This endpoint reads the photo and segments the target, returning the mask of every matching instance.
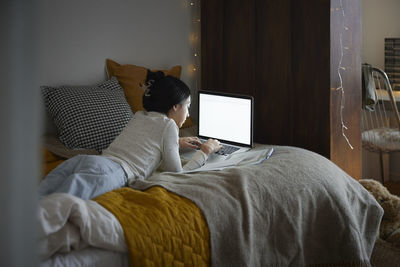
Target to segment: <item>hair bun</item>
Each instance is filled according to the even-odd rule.
[[[156,82],[166,76],[165,75],[162,71],[160,71],[152,72],[152,71],[148,69],[147,71],[146,82],[147,83],[152,82],[152,83]]]
[[[140,85],[144,91],[144,96],[149,98],[152,93],[152,91],[157,89],[157,85],[154,85],[163,78],[165,77],[165,74],[161,71],[152,72],[152,71],[148,69],[147,72],[146,78],[146,82],[144,84],[140,84]]]

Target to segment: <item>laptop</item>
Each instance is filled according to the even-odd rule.
[[[252,96],[210,91],[198,90],[198,136],[203,143],[210,138],[219,140],[223,148],[216,153],[222,156],[227,156],[232,153],[245,151],[253,148],[253,118],[254,100]]]

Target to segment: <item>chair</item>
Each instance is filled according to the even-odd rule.
[[[363,92],[362,137],[362,144],[364,149],[371,152],[379,153],[379,160],[381,179],[383,185],[385,180],[384,174],[383,161],[383,153],[388,153],[400,151],[400,118],[393,92],[388,78],[385,72],[377,68],[372,67],[369,65],[363,64]]]

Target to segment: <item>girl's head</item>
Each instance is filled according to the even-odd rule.
[[[156,72],[152,72],[148,70],[146,81],[146,89],[142,99],[144,107],[146,111],[156,111],[165,114],[170,118],[174,120],[180,128],[189,115],[188,109],[190,105],[190,90],[186,84],[179,79],[172,76],[165,76],[163,72],[160,71]]]

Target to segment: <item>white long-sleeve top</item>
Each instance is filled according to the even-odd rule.
[[[126,173],[129,182],[139,179],[145,179],[156,169],[161,165],[162,171],[177,172],[181,172],[184,170],[191,170],[199,167],[203,165],[207,159],[207,155],[200,150],[195,153],[191,160],[182,167],[179,151],[179,129],[174,121],[163,114],[155,112],[138,111],[123,130],[102,154],[102,155],[111,159],[120,164]]]

